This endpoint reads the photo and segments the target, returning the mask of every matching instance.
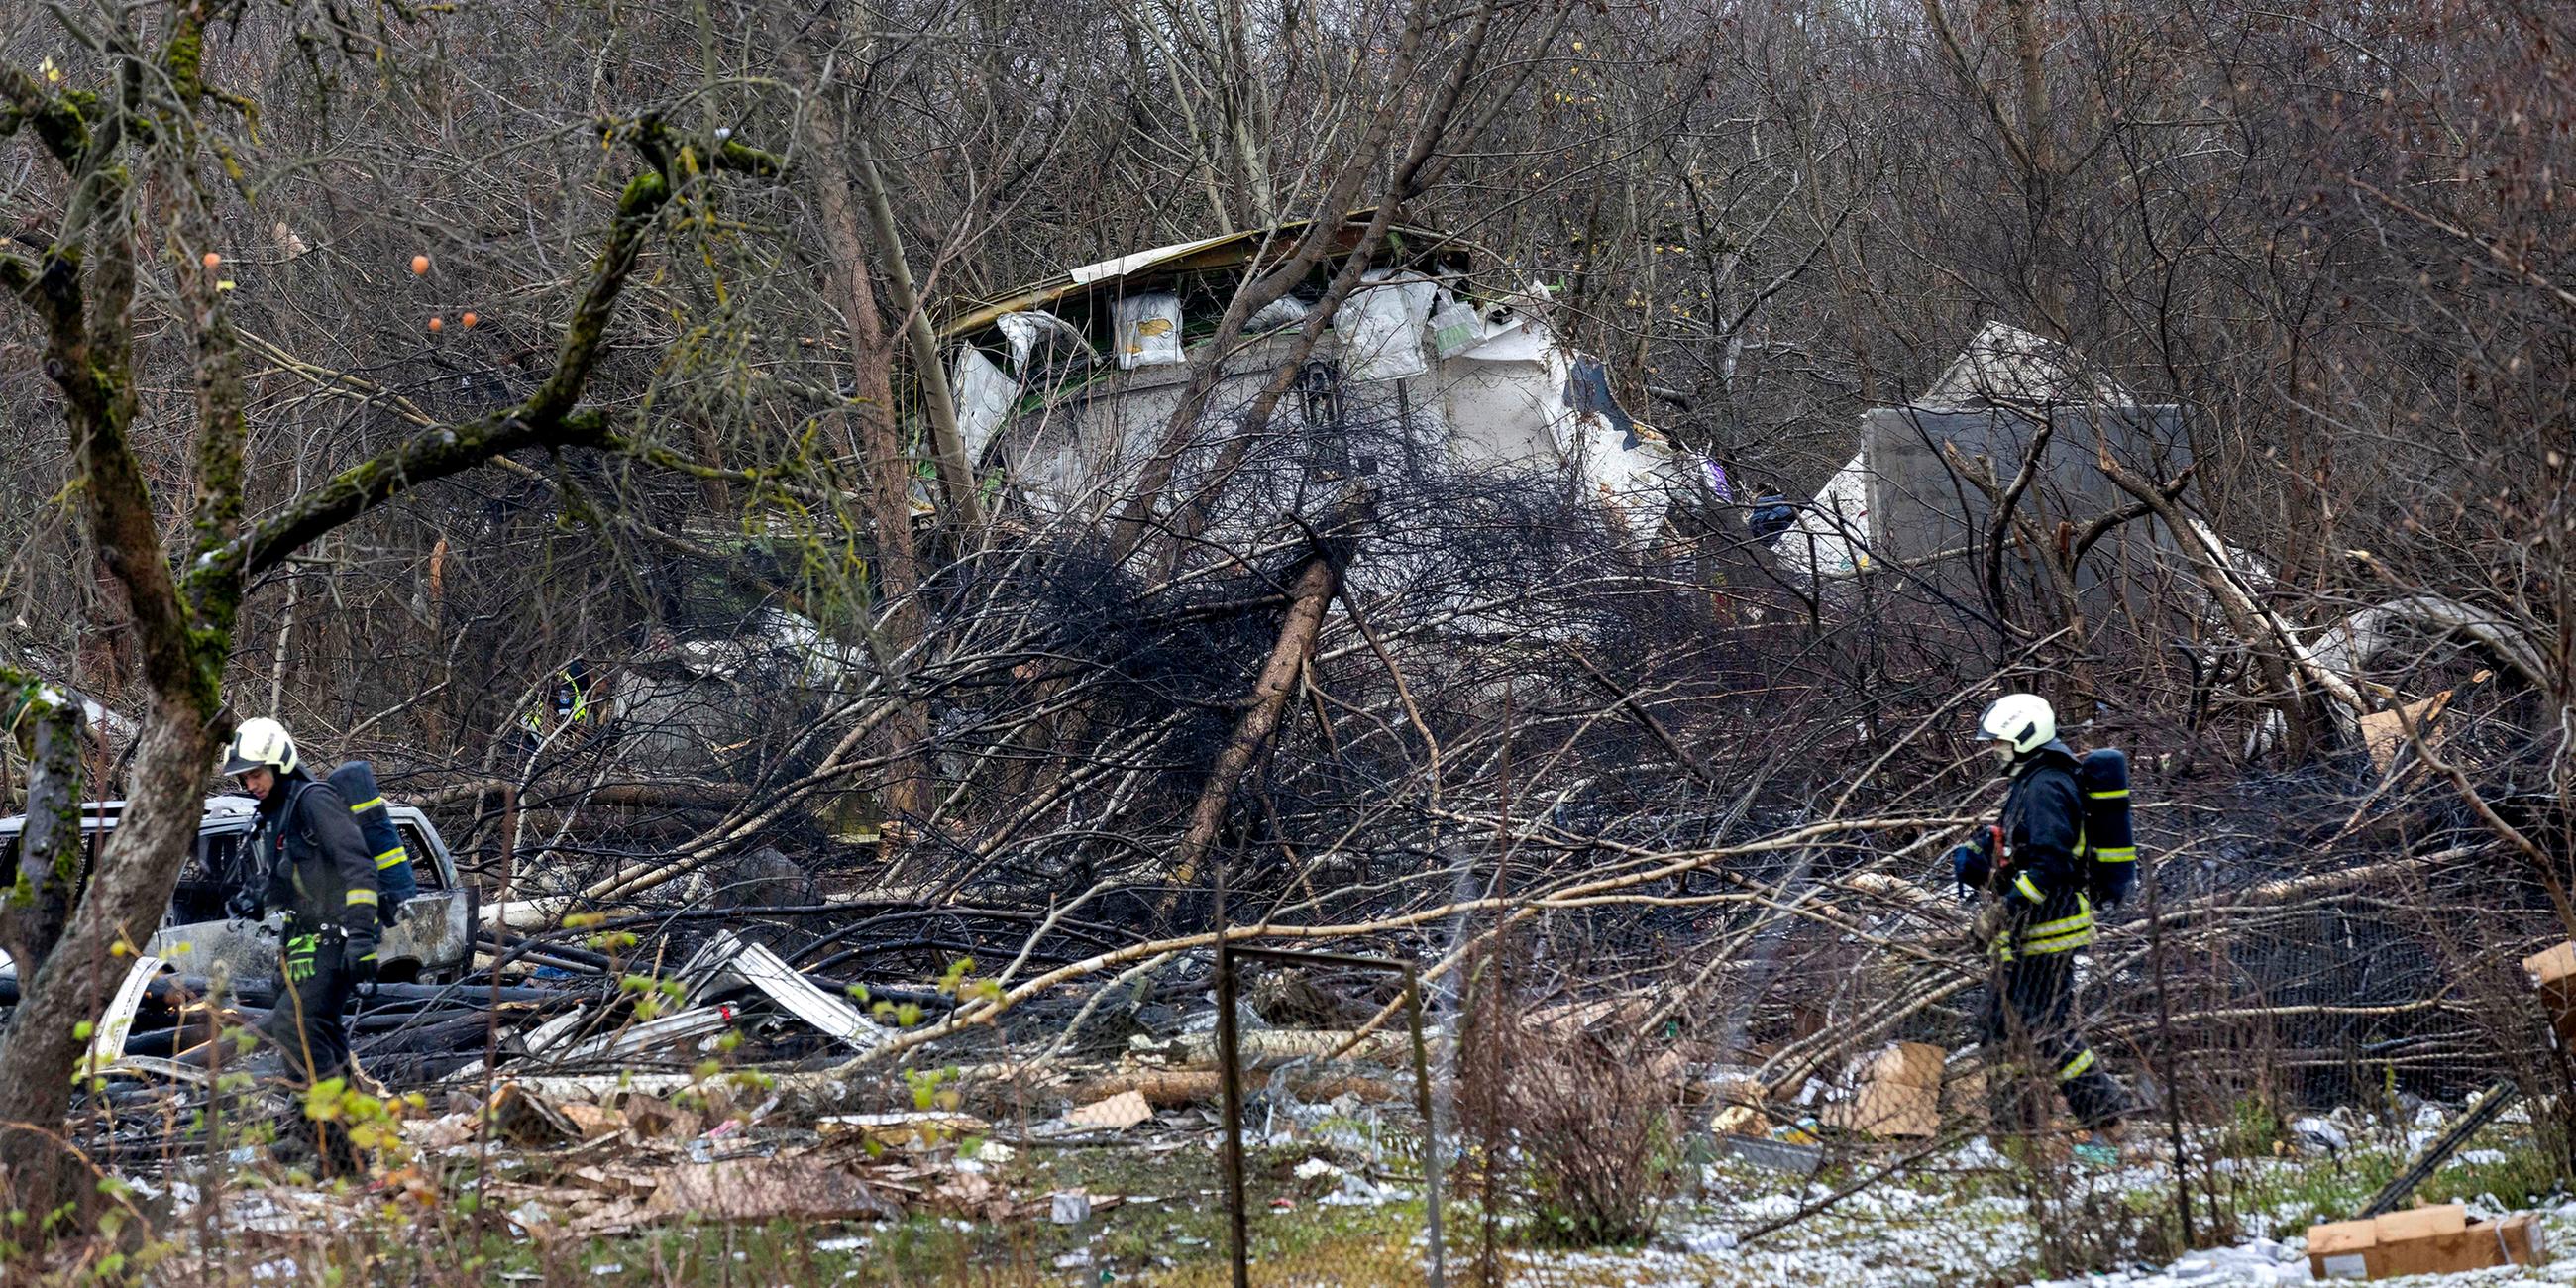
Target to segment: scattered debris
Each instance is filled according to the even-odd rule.
[[[1217,1102],[1221,1091],[1221,1076],[1216,1070],[1132,1070],[1114,1073],[1083,1083],[1074,1093],[1077,1100],[1086,1103],[1133,1091],[1157,1108]],[[1261,1076],[1247,1071],[1247,1090],[1259,1086]]]
[[[2380,1190],[2362,1210],[2362,1217],[2376,1217],[2391,1211],[2477,1133],[2503,1113],[2521,1096],[2517,1087],[2509,1078],[2491,1086],[2443,1131],[2422,1146],[2410,1163]],[[2435,1123],[2440,1123],[2439,1111],[2435,1109]]]
[[[112,1001],[96,1025],[82,1071],[84,1077],[115,1063],[122,1057],[138,1011],[150,985],[166,965],[161,958],[146,954],[138,957],[128,971]]]
[[[1117,1094],[1096,1102],[1082,1105],[1068,1112],[1063,1120],[1066,1127],[1082,1130],[1122,1130],[1136,1126],[1153,1118],[1154,1110],[1142,1094],[1132,1090]]]
[[[1845,1097],[1828,1104],[1819,1118],[1825,1125],[1866,1135],[1893,1138],[1929,1138],[1938,1132],[1941,1119],[1939,1105],[1945,1055],[1941,1047],[1918,1043],[1896,1043],[1855,1061]]]
[[[733,1221],[861,1219],[899,1216],[900,1209],[878,1197],[865,1182],[835,1167],[810,1159],[773,1158],[732,1160],[680,1166],[667,1173],[656,1184],[646,1211],[656,1215],[685,1214],[698,1218]]]
[[[2407,726],[2412,725],[2430,743],[2438,740],[2433,724],[2447,706],[2452,696],[2450,689],[2433,696],[2392,710],[2367,713],[2358,718],[2358,729],[2367,752],[2377,772],[2384,775],[2392,769],[2399,752],[2408,745]]]
[[[712,940],[682,974],[694,981],[693,997],[711,996],[737,984],[756,989],[808,1024],[856,1050],[866,1053],[882,1043],[890,1032],[872,1022],[856,1008],[828,994],[763,945],[743,943],[727,930]]]
[[[579,1125],[550,1099],[515,1081],[507,1081],[495,1088],[484,1117],[498,1137],[525,1148],[540,1149],[586,1139]]]
[[[2522,965],[2530,986],[2538,992],[2545,1012],[2550,1020],[2553,1039],[2562,1048],[2576,1047],[2576,941],[2566,942],[2524,959]]]
[[[738,1012],[730,1005],[710,1005],[682,1010],[589,1039],[547,1057],[548,1064],[571,1065],[599,1062],[621,1062],[662,1048],[686,1049],[721,1036],[732,1028]]]
[[[883,1147],[929,1146],[989,1132],[992,1126],[984,1120],[967,1114],[931,1111],[829,1115],[816,1119],[815,1128],[824,1137],[854,1134]]]

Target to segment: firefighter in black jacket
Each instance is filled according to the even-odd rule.
[[[327,783],[315,780],[300,762],[293,740],[275,719],[255,718],[241,723],[222,770],[259,801],[259,826],[253,837],[254,871],[266,877],[258,895],[233,911],[251,917],[282,910],[286,917],[277,1002],[257,1032],[282,1055],[288,1073],[309,1083],[346,1075],[350,1061],[343,1013],[359,985],[375,975],[380,882],[348,803]]]
[[[2009,1061],[2038,1061],[2083,1127],[2097,1132],[2115,1128],[2124,1111],[2124,1095],[2086,1043],[2075,1007],[2074,952],[2092,943],[2094,933],[2084,809],[2075,754],[2057,739],[2053,709],[2037,695],[2018,693],[1997,700],[1979,720],[1978,740],[1993,743],[2011,778],[2000,824],[1979,830],[1977,839],[1953,850],[1954,873],[1962,886],[1985,897],[1975,922],[1975,937],[1995,969],[1983,1015],[1984,1043]],[[2025,1119],[2039,1119],[2038,1106],[2024,1104]]]

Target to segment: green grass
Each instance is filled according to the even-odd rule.
[[[2260,1214],[2287,1227],[2354,1219],[2374,1196],[2411,1160],[2408,1151],[2391,1144],[2348,1149],[2335,1158],[2255,1156],[2242,1160],[2252,1165],[2232,1176],[2217,1177],[2222,1199],[2240,1214]],[[2553,1192],[2560,1181],[2556,1167],[2534,1139],[2528,1124],[2495,1124],[2480,1132],[2406,1200],[2407,1204],[2475,1201],[2488,1196],[2509,1208],[2525,1206]],[[2460,1155],[2493,1151],[2502,1158],[2474,1163],[2461,1161]],[[2208,1184],[2195,1168],[2194,1185]]]

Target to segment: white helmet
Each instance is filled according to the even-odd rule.
[[[281,775],[292,773],[299,763],[295,744],[283,725],[271,718],[260,717],[243,721],[238,727],[221,772],[227,776],[238,776],[257,768],[268,768]]]
[[[1987,708],[1979,720],[1976,740],[1998,743],[1997,753],[2007,760],[2034,752],[2056,738],[2056,719],[2052,706],[2044,699],[2031,693],[2013,693],[2000,698]]]

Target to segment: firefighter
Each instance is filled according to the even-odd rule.
[[[251,843],[257,895],[246,894],[234,911],[254,918],[272,912],[285,913],[276,1003],[256,1031],[281,1060],[288,1077],[309,1084],[348,1075],[350,1063],[344,1012],[361,984],[373,979],[377,961],[380,880],[349,805],[333,787],[308,773],[288,732],[274,719],[254,718],[240,724],[221,770],[258,801],[258,824]]]
[[[2022,1067],[2018,1093],[2005,1099],[2025,1128],[2042,1126],[2046,1096],[2030,1094],[2033,1073],[2046,1073],[2082,1127],[2106,1135],[2114,1131],[2125,1110],[2123,1093],[2085,1041],[2075,999],[2074,953],[2093,942],[2092,857],[2085,843],[2085,802],[2077,783],[2078,759],[2056,736],[2055,714],[2044,698],[2019,692],[1996,700],[1980,718],[1976,739],[1991,745],[2011,779],[2000,819],[1952,852],[1954,875],[1963,889],[1982,900],[1973,934],[1994,968],[1982,1017],[1984,1045]]]
[[[591,700],[596,681],[585,659],[572,658],[549,679],[538,703],[521,716],[521,756],[532,757],[551,741],[575,739],[586,724],[594,723]]]

